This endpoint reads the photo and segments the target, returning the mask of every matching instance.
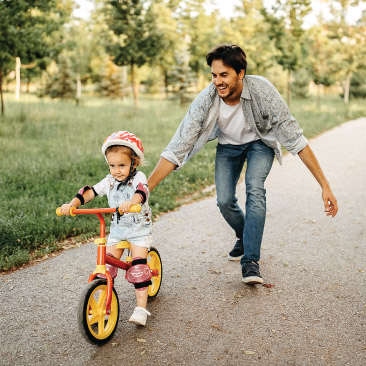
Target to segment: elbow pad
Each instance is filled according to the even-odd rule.
[[[144,204],[147,200],[149,196],[149,191],[147,185],[140,182],[137,187],[135,193],[139,194],[140,195],[142,200],[141,203],[142,204]]]
[[[95,196],[97,196],[98,195],[94,189],[94,187],[89,187],[91,186],[87,185],[79,189],[78,193],[74,196],[79,199],[81,203],[81,205],[84,205],[85,201],[83,195],[83,193],[91,189],[93,190]]]

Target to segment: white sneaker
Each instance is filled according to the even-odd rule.
[[[145,326],[146,324],[147,316],[149,316],[152,314],[144,308],[142,307],[136,307],[132,315],[129,320],[130,323],[133,323],[138,325]]]

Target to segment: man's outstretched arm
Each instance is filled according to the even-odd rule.
[[[322,198],[324,202],[325,212],[327,212],[327,216],[331,216],[334,217],[337,213],[338,210],[337,201],[330,187],[330,185],[324,174],[316,157],[308,144],[307,146],[298,153],[299,156],[318,182],[322,189]]]
[[[164,178],[165,178],[174,170],[176,166],[173,163],[161,157],[148,179],[148,185],[150,193]]]

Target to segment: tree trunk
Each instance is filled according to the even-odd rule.
[[[1,114],[4,115],[4,108],[3,91],[3,87],[2,89],[3,83],[3,79],[2,70],[0,66],[0,90],[1,106]]]
[[[82,94],[81,86],[81,82],[80,73],[77,73],[77,85],[76,98],[76,102],[78,105],[81,99],[81,92]]]
[[[16,68],[15,70],[16,82],[15,99],[18,100],[19,100],[20,94],[20,75],[21,61],[19,57],[16,57]]]
[[[127,66],[123,66],[122,69],[122,94],[121,99],[123,100],[127,93],[126,92],[126,87],[128,84],[128,70]]]
[[[350,80],[351,82],[351,74],[348,74],[345,81],[344,99],[345,104],[348,104],[349,100]]]
[[[134,64],[132,60],[131,65],[131,79],[132,89],[134,100],[134,105],[137,109],[138,106],[137,99],[137,89],[135,83],[135,77]]]

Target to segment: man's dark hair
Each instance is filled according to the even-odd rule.
[[[213,60],[222,60],[225,65],[234,69],[238,75],[243,68],[246,74],[247,65],[246,56],[244,51],[237,45],[221,45],[216,47],[207,54],[206,57],[207,64],[211,67]]]

